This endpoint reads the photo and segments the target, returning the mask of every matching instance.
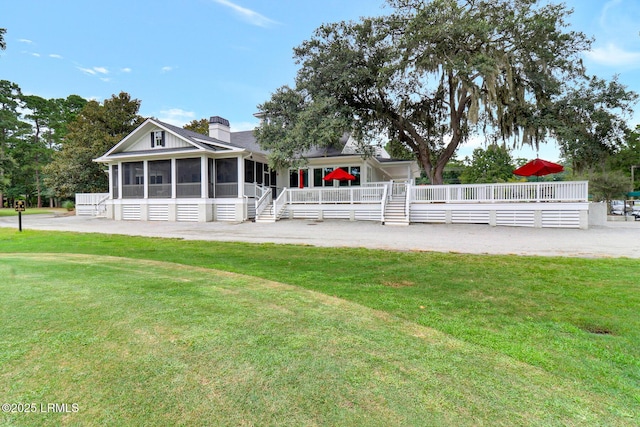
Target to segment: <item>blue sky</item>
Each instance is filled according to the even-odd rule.
[[[7,49],[0,52],[0,78],[17,83],[25,93],[50,98],[66,97],[71,94],[101,101],[123,91],[142,101],[140,114],[178,125],[215,115],[228,118],[234,131],[252,129],[258,123],[253,116],[257,105],[268,99],[273,91],[285,84],[292,85],[298,67],[292,59],[292,49],[311,36],[314,29],[323,23],[356,19],[385,12],[383,0],[41,0],[0,0],[0,27],[8,29],[5,38]],[[618,74],[622,83],[640,94],[640,0],[568,0],[567,4],[575,10],[570,22],[573,28],[595,38],[592,51],[584,53],[583,57],[589,73],[605,78]],[[540,156],[557,160],[557,151],[550,145],[540,150]],[[640,107],[636,107],[636,114],[629,121],[634,126],[640,123]],[[475,144],[471,143],[460,151],[459,158],[469,154]],[[535,153],[524,149],[517,154],[523,157],[535,157]]]

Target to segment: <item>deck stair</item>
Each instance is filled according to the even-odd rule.
[[[276,222],[276,219],[274,213],[274,205],[272,202],[270,205],[263,210],[260,214],[256,216],[255,221],[257,223],[272,223]]]
[[[390,225],[405,226],[409,225],[409,220],[406,214],[405,203],[406,205],[406,199],[405,195],[394,195],[387,203],[385,207],[384,218],[384,225]]]

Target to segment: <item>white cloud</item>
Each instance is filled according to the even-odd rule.
[[[585,56],[589,59],[597,63],[608,66],[631,66],[640,67],[640,52],[635,52],[625,51],[613,43],[609,43],[604,47],[598,47],[591,50],[592,51],[585,52]]]
[[[49,54],[49,57],[52,58],[59,59],[63,59],[63,57],[61,55],[57,54]]]
[[[159,120],[177,126],[182,126],[195,118],[195,113],[190,111],[186,111],[178,108],[172,108],[167,110],[161,110],[160,113]]]
[[[609,27],[608,22],[607,20],[609,16],[609,12],[613,10],[614,12],[616,6],[620,5],[621,1],[622,0],[609,0],[602,8],[602,9],[599,21],[601,27],[605,29]]]
[[[165,66],[161,68],[161,71],[164,73],[169,72],[173,70],[173,67],[169,66]]]
[[[265,28],[267,28],[277,24],[277,22],[257,12],[247,8],[238,5],[227,0],[212,0],[217,3],[233,10],[243,20],[253,25]]]
[[[33,44],[33,41],[32,41],[28,39],[18,39],[18,42],[28,44]]]
[[[133,70],[131,68],[127,67],[123,68],[120,71],[124,73],[129,73]]]
[[[76,67],[81,71],[86,74],[92,75],[96,75],[101,74],[105,75],[109,73],[108,69],[104,67],[94,67],[90,68],[78,67],[80,66]]]
[[[34,52],[30,53],[30,55],[35,57],[39,57],[42,56],[38,53],[32,53]]]
[[[93,69],[80,67],[77,67],[79,70],[86,74],[92,75],[96,75],[96,73]]]

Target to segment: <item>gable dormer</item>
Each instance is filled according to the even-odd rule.
[[[150,138],[151,148],[163,148],[166,146],[165,131],[163,130],[155,130],[150,132]]]

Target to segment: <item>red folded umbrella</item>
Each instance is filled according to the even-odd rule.
[[[537,158],[529,162],[517,169],[513,171],[513,174],[521,176],[541,176],[556,173],[562,172],[564,169],[562,165],[551,162]]]
[[[323,179],[326,181],[336,180],[343,181],[347,180],[352,181],[356,179],[356,177],[355,176],[350,174],[343,169],[342,168],[338,168],[327,174]]]

